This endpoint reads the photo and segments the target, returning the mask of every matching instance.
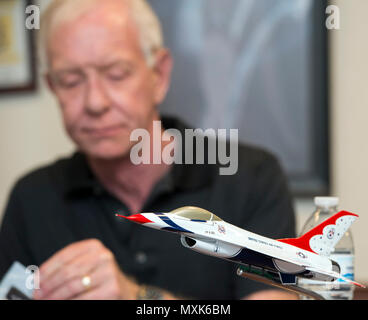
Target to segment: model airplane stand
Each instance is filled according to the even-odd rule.
[[[300,287],[296,285],[286,285],[281,282],[279,274],[264,269],[249,265],[240,265],[237,270],[237,275],[245,278],[263,283],[269,285],[298,294],[306,296],[316,300],[326,300],[322,296],[313,291],[308,290]]]

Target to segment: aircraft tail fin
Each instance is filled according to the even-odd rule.
[[[325,256],[329,256],[334,249],[335,246],[343,236],[348,229],[358,216],[353,213],[345,211],[340,211],[317,226],[298,238],[282,239],[278,239],[278,241],[293,245],[299,248],[310,251],[317,254]]]

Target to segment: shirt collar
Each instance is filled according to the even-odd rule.
[[[167,174],[160,180],[152,191],[152,195],[163,192],[173,192],[177,190],[193,190],[204,187],[211,184],[216,173],[216,165],[194,164],[174,164]],[[87,162],[86,156],[80,152],[76,152],[72,157],[68,167],[66,175],[65,194],[67,196],[87,194],[102,194],[105,190],[101,183],[96,179]],[[191,128],[184,123],[174,118],[162,117],[162,121],[164,129],[174,128],[180,131],[184,138],[185,128]],[[183,149],[183,155],[185,154]]]

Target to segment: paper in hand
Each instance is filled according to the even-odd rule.
[[[7,272],[3,278],[0,283],[0,300],[21,300],[32,299],[33,292],[33,288],[30,288],[29,283],[31,282],[30,279],[32,276],[31,272],[24,266],[18,262],[14,262]]]

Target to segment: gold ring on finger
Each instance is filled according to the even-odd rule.
[[[87,291],[91,286],[91,277],[87,275],[86,275],[84,276],[83,276],[81,280],[82,284]]]

